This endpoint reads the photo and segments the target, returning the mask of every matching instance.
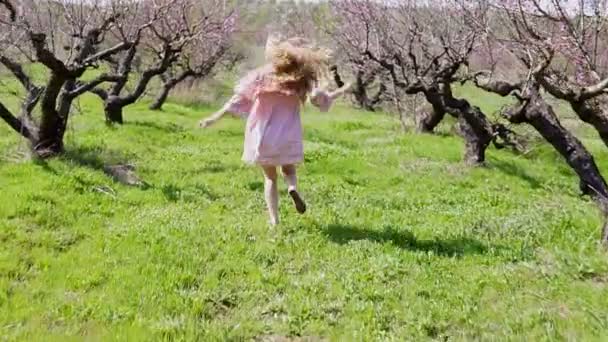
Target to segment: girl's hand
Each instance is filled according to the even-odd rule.
[[[352,87],[353,83],[351,82],[348,83],[344,85],[340,88],[329,94],[330,98],[333,100],[334,100],[346,93]]]
[[[212,125],[215,121],[213,119],[209,118],[205,119],[204,119],[199,122],[199,128],[207,128]]]

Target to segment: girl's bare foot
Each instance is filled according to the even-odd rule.
[[[303,214],[306,212],[306,205],[305,203],[299,194],[296,190],[289,190],[289,194],[291,197],[298,213]]]

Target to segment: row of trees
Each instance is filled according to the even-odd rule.
[[[0,0],[0,64],[12,75],[12,82],[17,83],[22,89],[13,93],[19,97],[18,110],[11,110],[3,98],[0,102],[0,116],[10,127],[29,141],[36,155],[43,158],[55,155],[63,151],[63,139],[75,99],[88,92],[95,94],[103,101],[106,120],[109,124],[123,123],[123,109],[140,99],[155,77],[161,80],[160,92],[152,105],[152,109],[160,109],[172,88],[188,78],[202,78],[208,76],[218,64],[237,58],[230,50],[233,33],[236,28],[236,15],[220,0],[144,0],[140,1],[118,0],[71,1],[67,0]]]
[[[382,68],[385,74],[383,82],[390,83],[410,95],[421,94],[432,107],[417,118],[417,129],[421,132],[432,132],[447,114],[456,117],[466,146],[464,160],[471,164],[484,163],[487,146],[500,137],[505,137],[505,127],[489,120],[485,113],[465,99],[455,97],[452,90],[454,84],[469,82],[484,90],[513,99],[513,104],[501,111],[502,117],[511,123],[530,125],[560,154],[579,177],[581,191],[595,198],[605,213],[608,196],[608,187],[591,154],[576,136],[563,126],[551,105],[541,93],[546,92],[569,103],[580,119],[594,128],[607,146],[606,131],[608,120],[608,56],[605,49],[608,37],[606,1],[530,0],[444,0],[428,2],[405,0],[388,4],[364,0],[342,0],[331,3],[337,21],[333,33],[348,56],[353,70]],[[608,225],[602,229],[602,241],[608,244]]]

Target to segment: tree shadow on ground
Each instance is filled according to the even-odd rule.
[[[211,201],[216,201],[220,196],[214,192],[208,187],[206,185],[198,184],[191,186],[184,187],[174,184],[167,184],[159,187],[153,185],[149,187],[152,189],[159,189],[167,200],[171,202],[177,202],[181,201],[190,202],[198,202],[200,199],[205,198]]]
[[[103,153],[102,149],[88,146],[81,146],[79,147],[73,147],[65,150],[62,154],[57,157],[57,160],[61,161],[67,164],[71,164],[88,168],[97,171],[103,171],[106,161],[102,156]],[[44,170],[58,176],[58,171],[51,167],[47,161],[47,160],[35,158],[33,162]]]
[[[164,124],[160,124],[155,122],[147,121],[134,121],[126,123],[126,125],[136,126],[138,127],[149,128],[157,130],[166,133],[179,133],[185,131],[183,127],[172,123]]]
[[[225,172],[229,170],[229,167],[223,164],[217,163],[213,163],[211,164],[202,166],[202,167],[196,169],[195,171],[198,173],[221,173]]]
[[[85,146],[81,146],[68,149],[60,156],[60,160],[72,163],[95,170],[103,171],[105,164],[106,166],[107,161],[102,157],[103,151],[99,148]]]
[[[522,168],[516,165],[498,160],[492,160],[490,168],[496,169],[505,174],[511,176],[517,177],[527,182],[533,189],[537,189],[542,187],[542,182],[537,179],[536,177],[532,176],[528,173]]]
[[[128,160],[133,159],[121,152],[110,150],[95,146],[77,146],[66,149],[56,160],[60,161],[71,167],[82,167],[87,168],[93,171],[102,172],[107,176],[120,183],[131,186],[137,186],[144,189],[151,187],[144,181],[139,179],[135,169],[129,165]],[[34,162],[47,172],[57,175],[60,174],[47,161],[38,159]],[[82,179],[79,180],[75,178],[76,182],[82,185]]]
[[[32,160],[34,164],[40,167],[45,171],[51,173],[56,176],[60,175],[59,174],[59,172],[50,166],[47,161],[42,159],[35,158]]]
[[[489,246],[477,240],[465,237],[452,239],[433,239],[426,240],[417,238],[409,231],[399,230],[392,227],[387,227],[383,230],[376,230],[349,225],[336,224],[332,224],[325,227],[323,231],[330,241],[339,244],[346,244],[352,241],[358,241],[365,240],[378,243],[390,243],[399,248],[406,250],[422,252],[431,252],[439,256],[452,257],[460,257],[466,255],[479,255],[488,254],[492,249],[496,249],[496,246]]]

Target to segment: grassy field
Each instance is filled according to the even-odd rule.
[[[196,130],[197,120],[212,110],[168,105],[163,113],[150,113],[143,104],[128,108],[124,128],[106,128],[100,106],[89,97],[70,125],[66,156],[46,162],[32,162],[24,153],[28,147],[1,123],[0,129],[0,340],[249,340],[253,338],[306,337],[350,341],[387,340],[604,340],[608,325],[608,258],[597,245],[601,218],[592,202],[578,196],[576,179],[557,154],[546,147],[537,147],[525,156],[489,149],[487,168],[468,168],[461,163],[462,141],[450,135],[425,136],[399,133],[399,125],[391,117],[338,108],[328,115],[309,111],[305,116],[306,161],[300,172],[301,189],[311,208],[305,216],[298,216],[282,190],[281,226],[269,229],[263,201],[261,173],[240,163],[243,123],[230,119],[207,131]],[[104,163],[132,162],[148,186],[136,189],[115,183],[102,172]],[[585,140],[608,176],[608,153],[590,134]],[[488,112],[497,109],[498,99],[472,94]]]

